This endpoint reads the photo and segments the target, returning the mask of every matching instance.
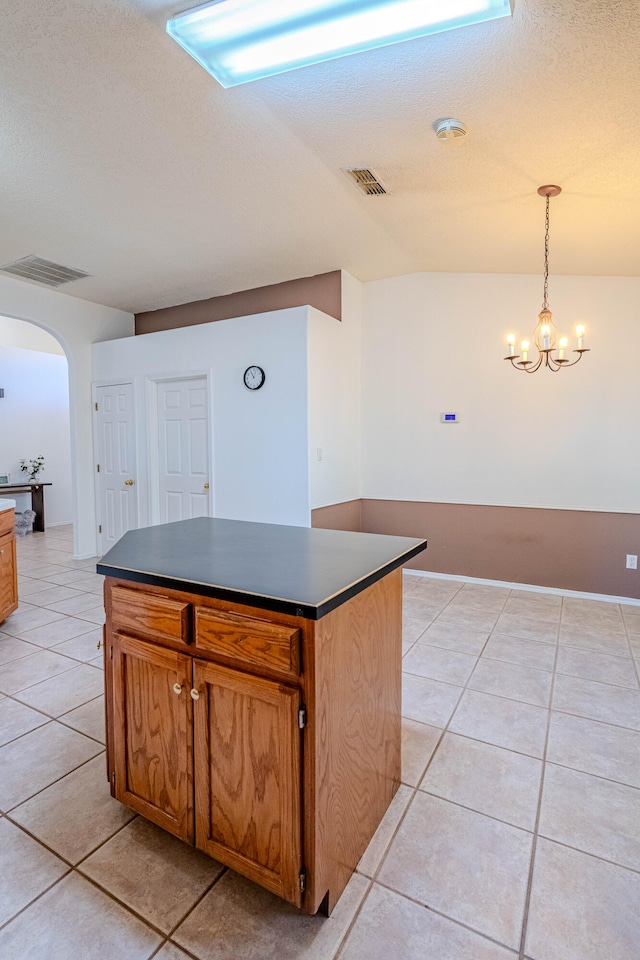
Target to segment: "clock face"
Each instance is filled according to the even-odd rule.
[[[246,387],[251,390],[256,390],[263,386],[265,379],[265,375],[264,371],[260,366],[252,365],[245,370],[243,379]]]

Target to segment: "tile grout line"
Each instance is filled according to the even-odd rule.
[[[407,802],[405,809],[389,841],[384,849],[379,862],[372,878],[376,882],[379,871],[382,867],[387,854],[414,799],[420,784],[423,780],[442,742],[455,713],[466,690],[468,682],[474,670],[472,670],[469,677],[464,686],[459,688],[461,692],[455,704],[445,725],[441,728],[434,724],[428,724],[423,721],[424,725],[433,727],[441,730],[440,735],[432,752],[415,786],[411,787],[413,794]],[[491,634],[489,634],[475,660],[478,661],[484,650]],[[413,720],[413,718],[403,715],[405,719]],[[451,601],[448,601],[443,608],[444,610]],[[452,687],[458,685],[448,684]]]
[[[565,849],[571,850],[603,863],[605,863],[618,869],[626,871],[636,876],[640,876],[640,865],[637,869],[626,864],[621,863],[580,847],[577,847],[564,841],[549,837],[544,834],[538,834],[538,837]]]
[[[5,819],[32,839],[66,865],[68,870],[0,926],[0,930],[9,924],[47,892],[66,878],[75,873],[83,879],[89,882],[111,900],[125,909],[155,933],[163,937],[163,942],[156,948],[159,950],[223,876],[228,872],[228,868],[223,868],[218,875],[207,887],[168,933],[155,926],[151,921],[113,893],[101,885],[101,883],[82,871],[81,866],[99,850],[107,844],[139,817],[135,815],[132,819],[123,824],[74,864],[39,838],[33,834],[25,827],[10,816],[5,814]]]
[[[564,769],[583,774],[609,783],[626,787],[632,790],[636,790],[640,791],[640,785],[632,784],[622,780],[618,780],[596,773],[576,767],[571,766],[566,763],[560,762],[556,760],[547,760],[547,762],[554,766],[560,767]]]
[[[475,669],[475,665],[465,684],[461,689],[460,695],[457,700],[445,725],[441,729],[441,733],[422,773],[418,780],[418,784],[412,788],[412,794],[407,803],[390,838],[386,844],[371,878],[372,883],[380,883],[381,886],[387,886],[378,880],[379,875],[384,865],[385,860],[398,833],[414,801],[417,794],[420,789],[420,785],[424,780],[432,763],[449,728],[449,726],[467,689],[469,681]],[[476,659],[476,667],[492,634],[493,630],[490,630]],[[466,925],[452,917],[443,913],[442,916],[461,926]],[[436,913],[440,913],[424,903],[420,905]],[[510,596],[510,592],[505,598],[502,605],[501,612]],[[465,630],[465,625],[460,624],[460,628]],[[495,623],[499,619],[500,613],[496,618]],[[450,601],[442,608],[445,609]],[[467,928],[478,933],[472,928]],[[413,719],[406,716],[405,719]],[[482,937],[487,935],[480,934]],[[427,725],[436,726],[429,724],[424,724]],[[498,943],[500,941],[492,941]],[[392,891],[398,893],[398,891]]]
[[[100,693],[98,695],[80,703],[68,710],[64,713],[54,717],[46,713],[42,710],[17,698],[14,694],[3,694],[4,698],[38,714],[44,718],[44,722],[33,728],[22,733],[8,741],[0,745],[0,750],[6,746],[13,743],[50,722],[58,722],[68,729],[80,734],[95,742],[100,744],[105,748],[105,742],[72,726],[63,719],[69,714],[101,698],[104,694]],[[62,676],[62,673],[55,676]]]
[[[533,879],[542,807],[550,728],[552,716],[552,709],[555,686],[556,669],[560,645],[560,633],[562,616],[558,628],[554,665],[549,696],[549,702],[542,761],[541,778],[539,787],[537,808],[532,843],[524,904],[519,952],[519,960],[525,960],[525,952],[527,932],[533,885]]]
[[[629,731],[636,733],[640,733],[640,728],[636,727],[631,727],[621,724],[603,720],[597,717],[587,715],[580,713],[575,713],[568,710],[561,710],[557,708],[552,708],[553,713],[585,720],[590,720],[597,723],[601,723],[614,728]],[[618,688],[621,689],[628,689],[632,692],[639,692],[631,690],[631,688]],[[596,681],[588,681],[591,682],[598,682]]]
[[[634,655],[629,632],[627,626],[626,621],[623,616],[623,620],[625,631],[625,635],[631,658],[632,663],[634,668],[639,688],[640,686],[640,669]]]
[[[109,899],[128,912],[156,934],[160,936],[163,940],[167,938],[167,934],[137,911],[129,905],[107,890],[91,877],[73,868],[70,873],[75,874],[90,884]]]
[[[46,894],[52,889],[59,884],[73,872],[72,868],[69,869],[43,890],[39,893],[12,916],[2,923],[0,923],[0,932],[4,931],[8,926],[22,914],[29,909]]]
[[[50,787],[57,783],[65,777],[79,769],[98,757],[105,751],[105,745],[101,744],[102,749],[97,752],[91,757],[69,770],[29,796],[22,799],[6,810],[2,812],[4,816],[7,816],[24,803],[32,799],[40,794]],[[97,744],[98,741],[91,741]],[[53,720],[51,722],[55,723],[57,721]],[[42,729],[40,727],[35,730]],[[24,734],[26,737],[28,734]]]
[[[46,842],[36,835],[27,827],[12,817],[11,814],[5,814],[4,818],[14,826],[19,829],[33,840],[68,866],[70,871],[76,870],[78,866],[95,853],[99,849],[133,821],[135,817],[115,829],[114,833],[102,841],[94,848],[86,854],[75,864],[61,853],[57,851]]]
[[[374,886],[374,882],[372,879],[360,874],[358,874],[368,881],[368,886],[350,921],[345,932],[332,956],[331,960],[338,960],[344,949],[351,933],[365,905]]]
[[[167,935],[167,939],[172,938],[179,928],[208,894],[229,872],[230,868],[220,863],[222,868],[219,874],[208,884],[206,888],[197,898],[181,917],[177,923],[172,927]]]
[[[532,883],[533,869],[541,808],[545,766],[551,717],[551,710],[555,680],[555,673],[560,644],[559,640],[561,624],[561,617],[556,626],[556,633],[553,670],[551,674],[551,683],[548,702],[544,749],[542,758],[534,759],[542,759],[541,780],[539,791],[535,826],[532,835],[532,846],[523,913],[522,932],[519,953],[519,960],[524,960],[524,950]],[[460,703],[461,696],[449,719],[426,767],[419,784],[410,800],[396,829],[390,842],[386,847],[373,879],[378,883],[377,878],[392,843],[410,807],[413,803],[417,792],[424,780],[431,764]],[[499,614],[477,658],[476,663],[465,685],[464,693],[478,666],[488,643],[495,631],[496,625],[512,592],[506,598]],[[442,914],[449,919],[453,919],[446,914]],[[505,697],[506,700],[512,699]]]
[[[440,917],[449,922],[470,932],[486,941],[495,945],[513,954],[514,960],[519,960],[517,948],[508,945],[492,937],[480,930],[471,926],[465,922],[455,918],[433,906],[423,903],[412,896],[408,894],[400,892],[383,881],[378,880],[374,882],[381,887],[435,915]]]

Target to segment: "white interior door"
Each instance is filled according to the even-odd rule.
[[[137,511],[135,427],[133,385],[129,383],[100,386],[96,388],[97,412],[97,449],[98,469],[97,474],[99,514],[99,541],[101,553],[105,552],[119,540],[127,530],[138,528]]]
[[[209,432],[207,386],[206,377],[181,380],[159,381],[158,386],[158,459],[159,521],[163,523],[210,515],[209,466]]]

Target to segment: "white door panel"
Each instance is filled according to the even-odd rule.
[[[97,444],[99,472],[97,471],[99,522],[102,529],[99,533],[100,552],[104,553],[120,539],[127,530],[137,528],[136,461],[133,385],[129,383],[101,386],[96,389],[97,409]]]
[[[158,450],[158,465],[159,523],[210,515],[209,476],[209,433],[207,387],[206,378],[165,381],[158,382],[158,419],[157,428]]]

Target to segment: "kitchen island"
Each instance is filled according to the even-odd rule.
[[[108,775],[113,796],[160,826],[311,914],[332,910],[384,814],[400,783],[402,565],[427,547],[425,540],[206,518],[200,518],[128,532],[100,561],[97,572],[105,574],[105,667]]]

